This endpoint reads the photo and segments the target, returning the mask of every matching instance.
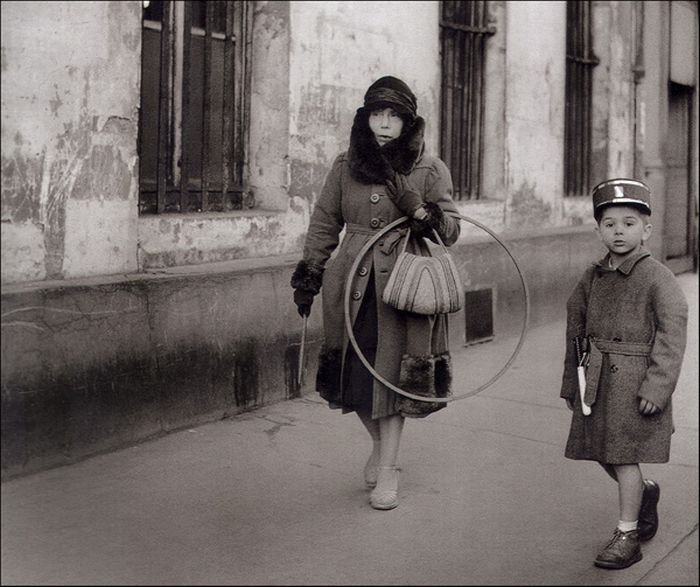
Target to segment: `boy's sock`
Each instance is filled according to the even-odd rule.
[[[638,520],[632,521],[625,521],[619,520],[617,526],[618,529],[624,532],[628,532],[637,529],[638,525]]]

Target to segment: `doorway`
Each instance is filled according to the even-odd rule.
[[[664,225],[664,235],[666,264],[676,273],[694,270],[696,241],[695,236],[695,199],[692,189],[691,173],[692,149],[691,131],[693,123],[692,119],[693,87],[670,82],[669,87],[668,139],[667,143],[666,206]]]

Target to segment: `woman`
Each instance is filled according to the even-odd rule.
[[[459,221],[443,213],[456,210],[452,198],[452,181],[448,168],[439,158],[424,153],[424,119],[417,115],[416,96],[402,80],[386,75],[372,84],[365,94],[363,106],[357,110],[351,133],[349,150],[336,157],[313,211],[301,259],[290,280],[300,315],[308,315],[315,295],[323,288],[324,343],[319,358],[316,388],[331,407],[357,413],[375,443],[364,470],[367,487],[374,487],[369,500],[374,509],[391,509],[398,506],[398,454],[405,417],[423,417],[447,404],[412,400],[394,392],[373,378],[357,356],[347,337],[343,313],[346,279],[352,279],[351,314],[354,335],[363,355],[386,380],[411,393],[444,397],[450,395],[451,372],[446,316],[421,316],[398,311],[380,300],[406,231],[406,223],[388,233],[370,249],[355,275],[347,275],[362,246],[383,227],[402,216],[409,216],[412,237],[408,250],[424,249],[423,236],[432,237],[433,228],[448,247],[459,238]],[[341,229],[347,232],[338,248]]]

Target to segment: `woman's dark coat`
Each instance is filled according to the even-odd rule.
[[[560,396],[575,403],[565,456],[572,459],[588,459],[610,464],[657,463],[668,461],[673,428],[671,397],[678,379],[686,342],[687,302],[671,271],[643,250],[614,269],[608,266],[608,256],[587,270],[569,298],[567,305],[567,352]],[[587,374],[586,403],[591,403],[592,415],[582,415],[576,368],[577,363],[574,336],[592,336],[594,346],[591,364],[598,361],[600,378],[592,382],[593,370],[589,368]],[[645,398],[660,408],[662,412],[648,416],[639,413],[639,398]]]
[[[421,118],[404,134],[381,150],[369,133],[360,109],[355,121],[349,151],[336,157],[313,211],[304,247],[303,258],[292,279],[293,287],[311,286],[322,277],[323,316],[325,340],[319,359],[317,389],[333,408],[343,404],[342,370],[349,343],[344,322],[344,294],[349,271],[358,253],[370,238],[389,223],[405,215],[392,201],[385,182],[392,177],[395,170],[400,170],[426,202],[432,202],[444,210],[456,212],[452,197],[452,181],[447,167],[440,159],[423,153],[423,122]],[[352,277],[351,318],[354,323],[368,284],[368,279],[373,275],[377,301],[378,341],[374,368],[391,383],[409,392],[423,395],[435,391],[438,396],[448,396],[451,377],[446,316],[432,317],[412,315],[395,310],[381,301],[381,295],[395,262],[405,230],[402,226],[389,232],[374,245]],[[372,416],[378,418],[400,412],[407,416],[422,416],[426,403],[403,399],[375,380]],[[438,231],[448,247],[459,237],[459,222],[445,215]],[[440,408],[446,404],[429,404]]]

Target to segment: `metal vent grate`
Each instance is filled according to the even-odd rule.
[[[494,335],[493,294],[493,288],[484,288],[470,291],[465,291],[465,308],[464,312],[465,320],[465,346],[488,341],[493,339]]]

